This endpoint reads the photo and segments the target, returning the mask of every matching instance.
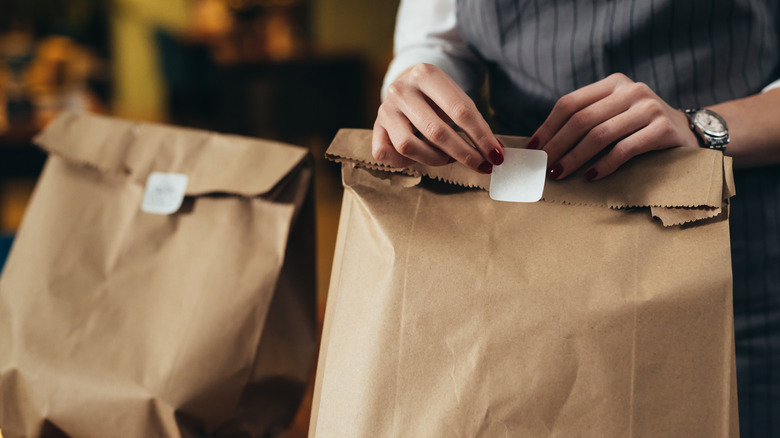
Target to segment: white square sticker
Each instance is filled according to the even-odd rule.
[[[142,205],[142,211],[153,214],[168,215],[177,212],[183,203],[188,182],[188,176],[183,174],[153,172],[148,177]]]
[[[547,171],[547,153],[541,150],[527,149],[503,148],[505,160],[502,165],[493,166],[489,195],[494,200],[512,202],[537,202],[542,198]]]

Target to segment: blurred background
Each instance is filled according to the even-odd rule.
[[[89,111],[142,121],[152,121],[282,141],[310,148],[317,162],[316,196],[318,208],[318,291],[322,315],[332,259],[341,195],[339,168],[321,158],[329,142],[339,128],[370,128],[378,106],[381,80],[392,53],[392,33],[399,0],[1,0],[0,5],[0,270],[46,157],[32,145],[32,138],[61,110]],[[306,436],[310,400],[302,410],[290,436]]]

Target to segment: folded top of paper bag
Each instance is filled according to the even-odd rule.
[[[607,178],[596,181],[587,181],[582,174],[583,169],[561,181],[548,181],[544,189],[542,201],[578,205],[604,206],[610,208],[648,207],[653,216],[659,218],[664,226],[674,226],[720,217],[727,218],[727,201],[735,192],[730,157],[725,157],[721,152],[697,148],[673,148],[647,153],[632,159]],[[327,158],[336,162],[349,163],[372,169],[415,176],[423,176],[466,187],[489,190],[490,176],[475,172],[456,162],[445,166],[431,167],[418,163],[406,168],[393,168],[377,162],[371,154],[371,130],[340,130],[326,153]],[[525,148],[529,139],[521,137],[497,136],[506,147]]]
[[[141,185],[145,184],[149,174],[156,172],[180,173],[188,175],[189,181],[185,194],[194,196],[212,193],[227,193],[245,196],[256,196],[268,193],[295,167],[299,165],[307,154],[307,149],[270,141],[146,123],[139,123],[80,113],[65,112],[53,121],[34,141],[42,148],[67,160],[93,167],[101,171],[127,174]]]

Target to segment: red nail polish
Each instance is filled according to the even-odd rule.
[[[590,181],[594,179],[598,176],[598,172],[593,168],[591,168],[587,170],[584,176],[586,180]]]
[[[501,141],[497,138],[496,139],[496,140],[499,144],[501,147],[501,148],[505,148],[505,147]]]
[[[527,146],[527,149],[538,149],[539,147],[539,141],[537,137],[532,137]]]
[[[489,174],[492,173],[492,167],[493,167],[489,162],[485,161],[478,167],[478,171],[485,174]]]
[[[496,149],[491,150],[489,154],[490,161],[495,165],[500,165],[504,162],[504,158],[503,154],[501,150],[497,148],[494,148]]]
[[[561,164],[560,163],[556,163],[550,168],[548,173],[550,178],[554,179],[558,179],[561,175],[563,173],[563,169]]]

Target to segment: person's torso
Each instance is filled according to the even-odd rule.
[[[464,38],[488,64],[492,105],[498,132],[529,135],[538,127],[561,96],[616,72],[624,73],[633,80],[646,83],[671,106],[696,108],[757,93],[766,85],[780,77],[780,49],[778,1],[773,0],[496,0],[458,0],[458,26]]]

